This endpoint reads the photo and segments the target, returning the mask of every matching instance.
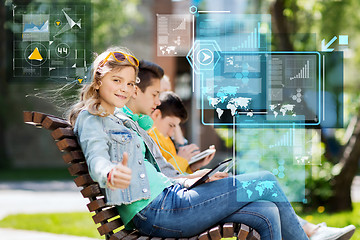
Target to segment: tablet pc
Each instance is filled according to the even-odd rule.
[[[194,156],[190,159],[189,164],[190,165],[198,161],[215,152],[216,152],[216,149],[209,149],[211,148],[207,149]]]
[[[229,158],[231,159],[227,159],[221,162],[213,168],[207,173],[193,184],[187,189],[191,189],[203,183],[217,172],[223,167],[225,166],[223,165],[231,161],[233,159]]]

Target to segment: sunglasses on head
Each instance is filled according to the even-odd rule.
[[[139,62],[134,56],[120,52],[110,52],[106,58],[104,59],[99,67],[102,67],[106,63],[110,56],[114,56],[113,57],[116,61],[121,62],[125,61],[127,59],[129,63],[137,67],[139,66]]]

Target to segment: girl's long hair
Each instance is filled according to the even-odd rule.
[[[106,57],[112,52],[121,52],[126,54],[133,55],[128,49],[124,48],[117,47],[113,47],[108,49],[104,52],[97,56],[95,60],[92,65],[90,79],[86,79],[86,83],[82,89],[80,89],[78,102],[71,106],[67,114],[67,118],[70,123],[74,127],[77,118],[79,114],[82,110],[86,110],[90,113],[94,115],[103,117],[109,115],[105,110],[100,104],[100,98],[99,93],[97,89],[101,84],[101,80],[104,76],[107,73],[114,70],[118,71],[126,67],[133,67],[137,76],[139,68],[130,63],[127,59],[122,62],[116,61],[112,56],[108,58],[106,62],[103,66],[99,67],[103,62]]]

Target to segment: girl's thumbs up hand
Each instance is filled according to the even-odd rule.
[[[128,157],[128,155],[125,151],[123,154],[123,161],[113,168],[109,173],[110,176],[108,178],[108,184],[110,188],[116,188],[125,189],[130,185],[131,177],[131,169],[127,167]]]
[[[128,154],[129,153],[125,152],[123,154],[123,161],[120,163],[124,166],[127,166],[128,158]]]

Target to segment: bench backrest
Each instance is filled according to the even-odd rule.
[[[68,164],[68,170],[71,175],[75,177],[74,181],[77,186],[82,188],[81,193],[84,198],[88,198],[90,202],[87,206],[90,212],[94,212],[93,219],[96,224],[100,224],[98,231],[101,236],[105,235],[107,239],[116,240],[127,236],[127,239],[137,239],[139,235],[135,232],[130,232],[123,230],[114,234],[114,231],[123,228],[123,224],[119,216],[117,209],[113,206],[107,206],[105,203],[105,198],[98,184],[91,179],[85,159],[80,147],[74,134],[71,125],[65,120],[51,115],[38,112],[24,112],[24,122],[30,124],[34,125],[39,128],[44,128],[52,131],[51,135],[55,141],[58,148],[63,154],[63,161]]]
[[[84,198],[88,198],[90,202],[87,205],[90,212],[94,212],[93,219],[95,223],[101,225],[97,228],[100,235],[105,237],[110,240],[131,240],[136,239],[145,240],[149,240],[150,236],[142,236],[137,230],[131,231],[127,231],[123,229],[124,225],[115,206],[107,206],[105,203],[105,197],[102,192],[99,185],[91,179],[85,159],[82,151],[73,132],[72,128],[69,122],[61,118],[47,114],[38,112],[24,111],[23,115],[25,123],[33,125],[39,128],[44,128],[52,131],[51,135],[55,141],[59,150],[65,154],[62,155],[64,162],[68,164],[68,170],[71,175],[75,177],[74,181],[77,186],[82,188],[81,193]],[[188,239],[193,240],[219,240],[222,238],[230,238],[234,236],[241,240],[259,240],[260,236],[256,231],[243,224],[226,223],[226,224],[215,226],[199,235]],[[160,240],[162,239],[153,237],[151,240]],[[169,238],[165,240],[176,240]],[[186,240],[184,238],[180,240]]]

